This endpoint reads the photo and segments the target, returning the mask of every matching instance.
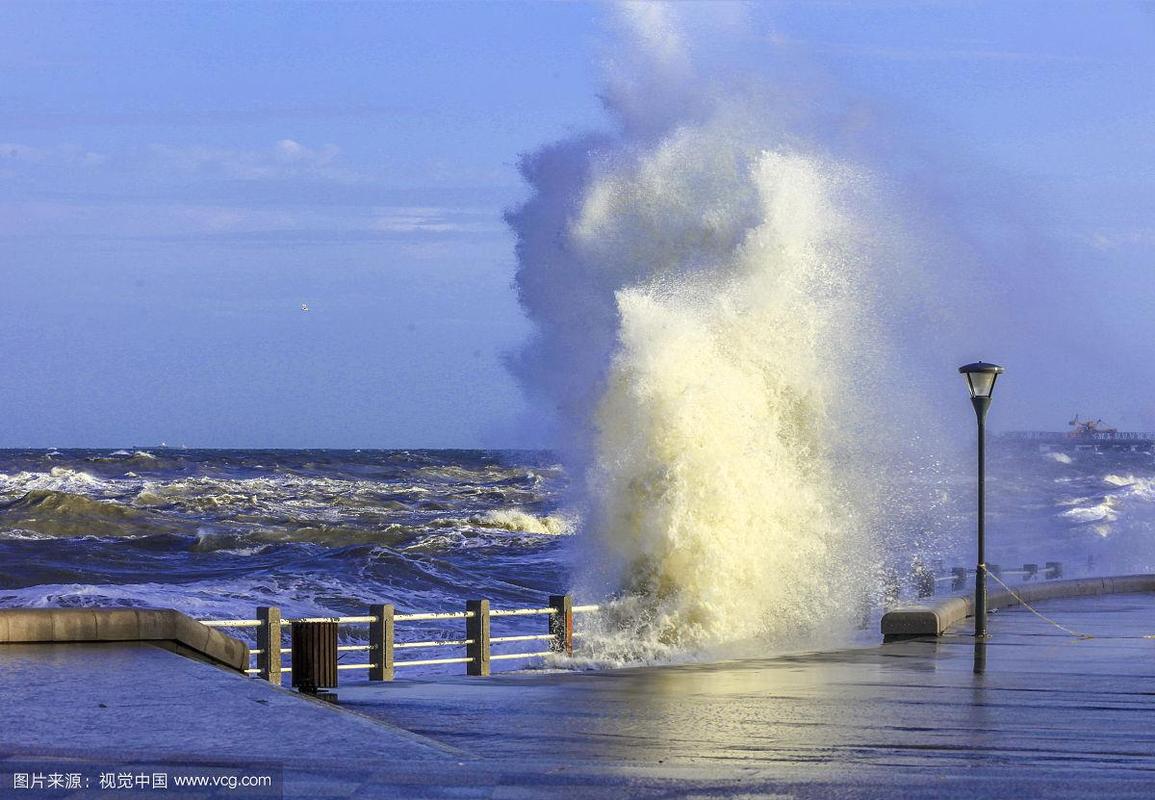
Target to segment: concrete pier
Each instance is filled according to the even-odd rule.
[[[285,798],[612,798],[659,797],[856,798],[1149,797],[1155,794],[1155,692],[1155,596],[1142,593],[1043,601],[1038,608],[1060,622],[1096,638],[1076,639],[1019,607],[991,615],[991,642],[977,649],[968,631],[840,651],[721,663],[577,673],[527,673],[371,684],[342,682],[339,708],[297,696],[263,682],[145,645],[16,645],[0,647],[0,677],[7,696],[0,706],[0,782],[21,765],[105,767],[120,763],[250,764],[282,771]]]

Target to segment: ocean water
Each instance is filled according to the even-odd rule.
[[[159,449],[152,451],[0,451],[0,606],[143,606],[176,608],[198,618],[252,618],[258,605],[278,605],[285,616],[361,615],[372,602],[393,602],[400,611],[460,611],[466,599],[489,598],[495,607],[541,606],[549,594],[569,590],[570,580],[563,552],[572,527],[557,507],[567,479],[553,458],[545,453],[474,451],[216,451]],[[460,623],[424,624],[417,639],[461,638]],[[503,620],[502,631],[544,633],[543,617]],[[446,657],[458,654],[441,651],[411,657]]]
[[[541,605],[550,593],[569,592],[594,551],[574,545],[585,537],[582,520],[563,503],[572,495],[565,471],[549,453],[480,451],[164,451],[0,451],[0,606],[143,606],[176,608],[199,618],[253,617],[257,605],[278,605],[286,616],[363,614],[371,602],[393,602],[400,611],[458,611],[468,599],[489,598],[497,608]],[[1155,459],[1149,454],[1082,451],[1049,454],[1016,447],[993,447],[989,466],[989,560],[1008,569],[1029,562],[1062,561],[1069,576],[1155,570]],[[909,595],[908,571],[915,557],[942,570],[973,563],[974,485],[971,461],[960,457],[954,471],[911,476],[926,507],[900,510],[908,528],[892,536],[883,560]],[[605,622],[584,643],[587,659],[630,660]],[[812,551],[807,571],[839,580],[845,554]],[[635,636],[636,587],[625,587],[613,623]],[[460,638],[460,623],[434,623],[398,638]],[[765,651],[781,644],[771,623],[759,635],[739,634],[747,652]],[[543,618],[513,618],[501,621],[506,634],[543,632]],[[678,653],[667,646],[661,658],[701,657],[691,646]],[[598,602],[607,598],[579,594],[577,602]],[[861,535],[880,539],[881,530],[864,530]]]

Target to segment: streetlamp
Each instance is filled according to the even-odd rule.
[[[966,381],[976,415],[978,428],[978,482],[977,559],[974,612],[974,635],[981,638],[986,636],[986,567],[984,553],[985,484],[985,418],[990,405],[992,392],[998,375],[1004,372],[1004,367],[979,361],[959,368]]]

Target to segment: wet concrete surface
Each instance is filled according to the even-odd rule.
[[[1155,600],[1155,595],[1126,595],[1102,598],[1048,601],[1038,610],[1093,638],[1077,639],[1023,609],[1008,609],[991,616],[992,638],[977,649],[968,625],[941,639],[900,642],[875,647],[738,662],[546,676],[521,675],[426,684],[346,687],[341,696],[346,706],[491,759],[586,768],[596,764],[611,772],[629,767],[700,768],[721,775],[741,775],[760,791],[802,796],[1053,797],[1155,795],[1155,638]]]
[[[383,684],[343,683],[339,710],[149,646],[6,646],[0,649],[0,678],[7,694],[0,706],[0,798],[16,765],[141,763],[260,764],[284,771],[284,797],[624,798],[629,797],[858,798],[1155,797],[1155,638],[1155,595],[1121,595],[1101,598],[1047,601],[1038,610],[1093,639],[1077,639],[1018,607],[991,616],[991,642],[977,649],[967,626],[941,639],[747,661],[578,673],[524,673]]]

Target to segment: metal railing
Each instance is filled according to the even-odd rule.
[[[911,578],[917,597],[922,598],[934,596],[940,587],[948,584],[951,591],[963,590],[976,573],[976,569],[959,566],[953,567],[948,573],[938,574],[929,566],[916,564],[911,572]],[[1002,569],[998,564],[986,564],[988,573],[997,576],[1019,576],[1023,582],[1057,579],[1063,577],[1063,566],[1061,562],[1047,561],[1041,570],[1038,563],[1024,563],[1020,569]]]
[[[1013,441],[1037,441],[1065,443],[1123,441],[1132,442],[1148,442],[1155,441],[1155,432],[1098,431],[1087,433],[1035,431],[1013,431],[1000,434],[998,438]]]
[[[257,660],[257,666],[246,669],[247,673],[280,685],[282,673],[292,673],[292,664],[284,665],[281,656],[292,653],[292,648],[283,646],[283,630],[296,622],[333,622],[343,625],[369,625],[369,643],[339,645],[338,653],[368,653],[369,662],[361,663],[338,663],[337,670],[368,670],[370,681],[388,681],[394,678],[395,670],[423,666],[464,664],[468,675],[489,676],[492,661],[538,658],[556,654],[573,655],[574,634],[573,614],[598,611],[599,605],[574,606],[570,595],[553,595],[545,607],[515,609],[491,609],[488,600],[468,600],[464,611],[397,613],[393,604],[371,605],[367,616],[283,618],[278,607],[258,607],[256,619],[201,620],[207,627],[256,630],[257,647],[250,650],[250,656]],[[464,638],[394,641],[397,623],[462,620],[465,624]],[[547,616],[547,633],[490,636],[491,623],[494,618],[534,616]],[[465,656],[395,660],[397,650],[442,648],[465,648]],[[493,654],[491,646],[517,642],[548,642],[548,650]]]

